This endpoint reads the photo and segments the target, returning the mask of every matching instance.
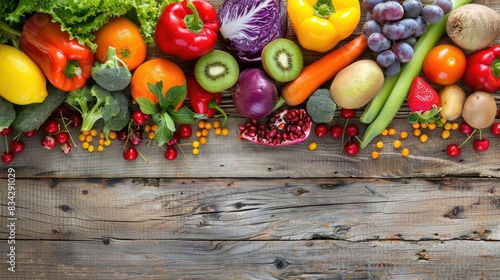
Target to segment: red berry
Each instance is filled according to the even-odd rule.
[[[344,118],[354,118],[356,114],[356,110],[354,109],[350,109],[342,108],[341,111],[341,117]]]
[[[172,160],[176,159],[177,155],[177,151],[175,147],[176,146],[169,146],[166,151],[164,155],[167,160]]]
[[[359,130],[357,126],[354,124],[349,124],[345,129],[345,133],[347,137],[351,138],[359,134]]]
[[[7,163],[12,162],[14,158],[14,153],[12,152],[3,152],[1,156],[1,158],[2,162]]]
[[[64,152],[63,153],[67,155],[71,153],[72,149],[72,145],[70,143],[66,142],[59,145],[60,149]]]
[[[55,138],[59,144],[63,144],[68,142],[70,137],[69,138],[69,133],[65,131],[60,131],[62,132],[58,132],[55,136]]]
[[[458,145],[453,143],[448,145],[446,151],[447,154],[452,157],[456,157],[460,155],[461,154],[461,150],[459,146]]]
[[[146,114],[139,110],[137,110],[132,114],[132,118],[135,123],[139,125],[144,125],[149,118],[150,116],[147,114]]]
[[[328,132],[328,126],[324,123],[318,123],[315,127],[315,132],[316,136],[320,137],[324,137]]]
[[[178,131],[175,131],[173,134],[172,138],[171,138],[167,144],[167,146],[172,146],[177,144],[180,143],[180,135]]]
[[[57,120],[53,119],[50,119],[46,121],[44,127],[45,132],[49,134],[55,134],[60,131],[60,126]]]
[[[52,113],[52,116],[58,118],[67,118],[69,115],[69,109],[67,107],[60,105],[62,106],[58,106]]]
[[[485,138],[481,138],[483,139],[475,139],[473,142],[473,148],[478,151],[486,151],[489,147],[489,140]]]
[[[44,148],[48,150],[53,149],[56,145],[57,142],[53,136],[48,135],[43,138],[42,137],[41,143]]]
[[[36,129],[35,129],[28,131],[22,133],[28,138],[29,138],[33,137],[36,133]]]
[[[126,130],[122,130],[118,133],[117,138],[120,141],[125,141],[128,137],[128,131]]]
[[[342,137],[343,131],[343,127],[339,125],[335,125],[331,127],[330,132],[331,137],[335,139],[340,139],[338,138]]]
[[[472,126],[465,122],[462,122],[459,127],[460,132],[463,134],[468,135],[473,134],[471,133],[475,130],[474,129]]]
[[[7,135],[11,133],[13,129],[12,126],[7,127],[2,129],[0,129],[0,135]]]
[[[179,136],[182,138],[188,138],[192,136],[192,129],[190,125],[188,124],[181,124],[179,127]]]
[[[495,135],[498,136],[500,136],[500,122],[495,122],[490,128],[490,132]]]
[[[133,131],[129,136],[129,140],[128,140],[131,145],[136,146],[142,143],[143,139],[142,133],[138,131]]]
[[[16,140],[12,140],[10,143],[10,148],[13,153],[18,153],[22,152],[25,148],[25,145],[23,141]]]
[[[123,156],[125,160],[132,161],[136,159],[137,159],[138,155],[138,151],[133,147],[129,147],[123,151]]]
[[[81,126],[83,121],[82,117],[78,114],[76,113],[72,113],[69,118],[71,122],[70,121],[70,126],[75,127],[79,127]]]
[[[346,144],[344,148],[347,154],[352,156],[356,155],[359,151],[359,144],[358,146],[357,142],[350,142]]]

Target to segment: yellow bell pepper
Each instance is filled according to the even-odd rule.
[[[288,14],[294,31],[301,46],[306,49],[321,52],[325,52],[330,50],[334,47],[342,40],[350,36],[356,28],[360,20],[361,14],[361,9],[359,0],[288,0],[287,5]]]

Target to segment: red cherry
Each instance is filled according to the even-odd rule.
[[[461,154],[461,150],[459,146],[458,145],[453,143],[448,145],[446,151],[447,154],[452,157],[456,157],[460,155]]]
[[[81,126],[83,121],[82,117],[78,114],[76,113],[72,113],[69,118],[71,122],[70,121],[70,126],[75,127],[79,127]]]
[[[188,124],[181,124],[179,127],[179,134],[180,138],[188,138],[192,136],[192,129],[190,125]]]
[[[60,126],[58,121],[54,119],[50,119],[46,121],[44,127],[45,132],[49,134],[55,134],[60,131]]]
[[[33,137],[36,133],[36,129],[35,129],[28,131],[22,133],[28,138],[29,138]]]
[[[177,131],[176,130],[173,134],[172,138],[171,138],[167,144],[167,146],[172,146],[177,144],[180,143],[180,133]]]
[[[60,144],[63,144],[68,142],[70,137],[69,138],[69,133],[65,131],[60,131],[62,132],[58,132],[55,136],[56,141]]]
[[[150,116],[147,114],[146,114],[139,110],[137,110],[132,114],[132,118],[135,123],[139,125],[144,125],[149,118]]]
[[[490,131],[493,135],[500,136],[500,122],[495,122],[495,123],[491,125],[490,130]]]
[[[345,145],[344,149],[348,155],[354,156],[355,155],[359,152],[359,144],[358,146],[357,142],[350,142]]]
[[[328,132],[328,128],[327,124],[323,123],[320,123],[315,126],[315,132],[316,136],[320,137],[324,137]]]
[[[345,133],[347,137],[351,138],[359,134],[359,130],[357,126],[354,124],[349,124],[345,129]]]
[[[330,132],[331,137],[335,139],[340,139],[338,138],[342,137],[343,131],[343,127],[339,125],[335,125],[331,127]]]
[[[177,151],[175,147],[176,146],[169,146],[166,151],[164,155],[167,160],[172,160],[176,159],[177,155]]]
[[[18,153],[22,152],[25,148],[25,143],[22,141],[16,140],[12,140],[10,143],[10,148],[13,153]]]
[[[486,151],[489,147],[489,140],[485,138],[481,138],[483,139],[475,139],[473,142],[473,148],[478,151]]]
[[[48,135],[43,138],[42,137],[41,143],[44,148],[48,150],[53,149],[56,145],[57,142],[55,138],[49,135]]]
[[[132,161],[136,159],[137,159],[138,155],[138,151],[133,147],[129,147],[123,151],[123,157],[125,160]]]
[[[120,141],[125,141],[128,137],[128,131],[126,130],[122,130],[118,133],[117,138]]]
[[[472,134],[472,133],[474,130],[474,128],[467,123],[466,122],[462,122],[459,127],[460,132],[463,134],[468,135]]]
[[[354,109],[350,109],[342,108],[341,111],[341,117],[344,118],[348,119],[349,118],[354,118],[356,115],[356,110]]]
[[[1,156],[1,158],[2,162],[7,163],[9,163],[13,161],[14,157],[14,153],[12,152],[3,152]]]
[[[59,106],[53,111],[51,115],[54,117],[59,118],[68,118],[69,114],[69,109],[67,107],[60,105],[62,106]]]
[[[133,131],[129,136],[129,140],[128,140],[131,145],[136,146],[142,143],[143,139],[142,133],[138,131]]]
[[[60,149],[64,152],[63,153],[67,155],[71,153],[72,149],[72,145],[70,143],[66,142],[59,145]]]
[[[0,129],[0,135],[7,135],[11,133],[13,129],[12,126],[7,127],[2,129]]]

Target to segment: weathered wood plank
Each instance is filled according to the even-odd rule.
[[[5,279],[82,279],[255,279],[261,280],[268,279],[499,279],[498,264],[500,257],[500,242],[471,241],[415,242],[387,241],[351,242],[329,240],[276,242],[272,241],[132,241],[111,239],[106,242],[88,241],[63,242],[59,241],[31,241],[19,240],[16,247],[16,272],[12,273],[6,270],[7,262],[0,262],[0,278]]]
[[[496,179],[444,178],[440,179],[309,179],[305,180],[211,179],[205,180],[189,179],[149,180],[145,179],[125,180],[18,180],[16,192],[17,237],[22,239],[67,240],[96,240],[107,238],[134,240],[140,239],[185,240],[287,240],[338,239],[352,241],[378,240],[435,241],[462,239],[473,240],[500,240],[500,197]],[[8,200],[5,187],[0,192],[0,215],[4,220],[8,217],[6,204]],[[8,228],[1,227],[0,233],[8,235]]]
[[[448,157],[444,151],[449,143],[462,143],[466,137],[457,130],[452,132],[452,137],[446,140],[440,139],[441,128],[431,131],[425,131],[429,136],[430,140],[423,144],[415,137],[411,135],[412,129],[405,119],[396,120],[392,126],[399,131],[409,131],[410,137],[403,141],[403,146],[410,149],[410,157],[401,157],[401,149],[394,149],[391,144],[398,136],[377,137],[367,148],[362,150],[355,156],[349,156],[341,151],[342,140],[326,136],[322,140],[313,135],[304,143],[285,147],[271,147],[256,145],[237,138],[237,125],[245,121],[240,118],[231,118],[228,123],[231,131],[228,137],[209,135],[207,144],[202,146],[200,154],[196,156],[192,155],[189,143],[197,138],[193,137],[181,147],[185,153],[185,157],[179,150],[179,157],[174,161],[167,161],[163,156],[164,148],[144,143],[137,148],[149,159],[148,164],[140,158],[133,162],[127,162],[122,157],[122,148],[124,143],[116,140],[102,153],[89,153],[80,147],[74,149],[72,153],[66,156],[58,149],[48,151],[42,148],[39,141],[42,137],[41,133],[28,141],[24,152],[17,155],[13,163],[1,164],[0,177],[5,178],[7,174],[7,167],[15,168],[18,178],[40,178],[93,177],[108,178],[141,177],[153,178],[178,177],[198,178],[219,177],[235,178],[247,177],[270,178],[339,177],[375,177],[380,178],[458,175],[465,176],[471,175],[500,177],[500,148],[500,138],[492,135],[489,131],[483,131],[483,136],[490,138],[490,150],[481,153],[473,151],[471,145],[464,145],[462,155],[456,158]],[[379,139],[385,143],[385,147],[380,150],[380,158],[374,161],[370,155]],[[306,146],[313,140],[320,145],[316,151],[309,151]],[[344,119],[337,119],[334,123],[343,124]],[[358,124],[361,131],[365,129],[364,125]],[[78,133],[74,131],[75,138]]]

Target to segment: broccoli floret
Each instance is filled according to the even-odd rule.
[[[117,101],[119,109],[119,113],[112,117],[108,119],[104,119],[104,126],[103,131],[105,135],[106,139],[107,139],[111,130],[117,131],[121,130],[127,126],[130,120],[129,101],[123,92],[119,91],[116,91],[112,93],[113,98]]]
[[[91,129],[96,121],[100,119],[108,120],[119,114],[121,110],[120,103],[112,94],[112,93],[104,89],[98,85],[94,85],[90,88],[85,86],[80,89],[70,91],[66,100],[66,103],[76,108],[82,114],[82,124],[81,129],[82,131]]]
[[[106,61],[102,63],[96,61],[92,69],[92,76],[95,82],[99,85],[105,89],[109,91],[117,91],[122,90],[127,87],[130,83],[132,74],[124,62],[117,57],[116,50],[113,46],[109,46],[108,51],[106,55]]]

